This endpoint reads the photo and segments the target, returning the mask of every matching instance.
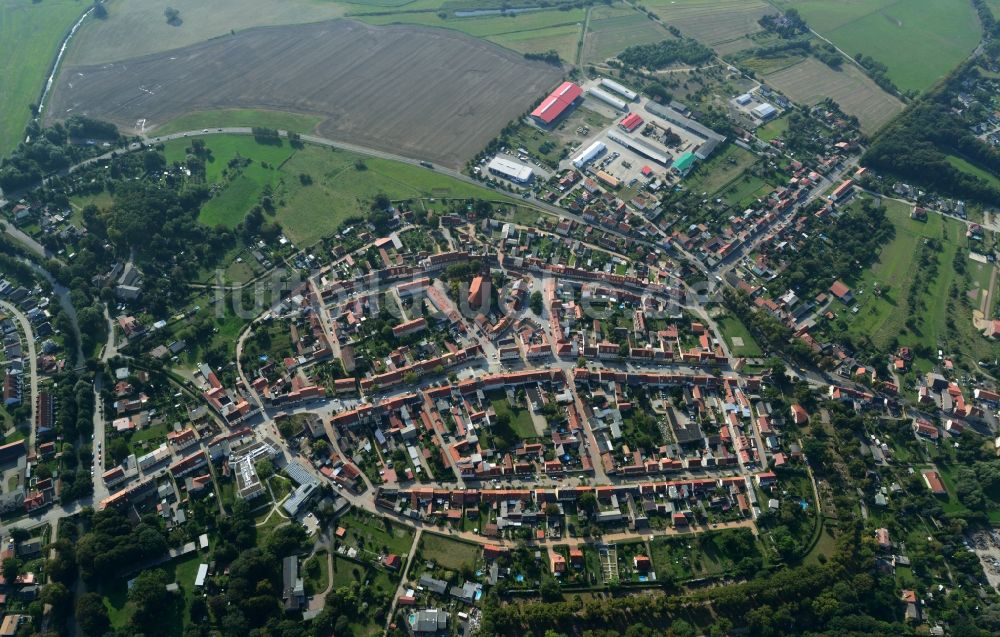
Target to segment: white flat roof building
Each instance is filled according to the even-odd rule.
[[[626,102],[599,88],[594,87],[588,90],[588,94],[618,109],[623,111],[627,110],[627,106]]]
[[[206,563],[201,563],[198,568],[194,584],[195,587],[200,587],[204,586],[206,578],[208,573],[209,565]]]
[[[623,96],[630,101],[634,101],[639,95],[634,91],[613,80],[606,78],[602,78],[600,84],[606,88]]]
[[[596,141],[581,152],[572,160],[575,167],[579,169],[606,151],[606,145],[602,142]]]
[[[492,173],[513,181],[521,183],[525,183],[531,180],[533,176],[533,169],[500,156],[495,156],[489,163],[487,167]]]

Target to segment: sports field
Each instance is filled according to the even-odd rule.
[[[924,90],[954,68],[976,48],[980,39],[980,26],[971,3],[966,0],[790,0],[780,0],[777,4],[785,8],[795,7],[814,30],[829,39],[851,56],[861,53],[874,58],[887,66],[890,79],[902,90]]]
[[[47,0],[41,3],[28,0],[1,0],[0,5],[0,156],[5,155],[21,141],[24,130],[31,117],[29,106],[39,100],[47,75],[65,35],[89,6],[76,0]]]
[[[763,352],[744,325],[736,318],[732,316],[725,316],[716,320],[733,356],[747,358],[761,357]]]
[[[224,185],[203,207],[199,220],[207,225],[235,226],[260,199],[267,185],[274,190],[273,200],[277,202],[276,220],[294,243],[306,246],[334,232],[343,220],[353,215],[364,214],[376,194],[385,193],[392,199],[399,199],[437,196],[498,198],[495,192],[413,165],[361,156],[353,153],[310,145],[296,151],[285,142],[281,146],[257,143],[251,136],[233,135],[209,135],[204,138],[212,159],[206,163],[206,182]],[[184,138],[165,143],[165,155],[168,163],[183,162],[192,138]],[[251,159],[250,164],[234,175],[229,162],[238,156]],[[304,186],[301,175],[308,175],[313,183]],[[358,170],[354,162],[363,159],[365,170]]]
[[[79,30],[67,52],[67,64],[86,65],[119,61],[178,48],[259,26],[272,26],[322,21],[342,16],[345,8],[335,2],[302,0],[210,0],[171,0],[164,2],[149,0],[105,0],[109,16],[103,20],[93,20]],[[167,24],[164,15],[165,5],[179,10],[181,24],[175,27]],[[79,8],[84,5],[81,1],[60,0]],[[48,5],[53,0],[44,0],[41,5]]]
[[[480,150],[500,129],[556,84],[563,74],[559,68],[539,61],[533,62],[503,48],[448,30],[406,26],[374,27],[349,19],[319,23],[256,29],[177,50],[113,64],[65,68],[54,91],[49,120],[80,112],[115,122],[125,130],[156,133],[156,127],[190,112],[237,109],[291,112],[322,118],[316,133],[329,138],[456,167]]]
[[[627,7],[618,7],[598,6],[593,9],[583,50],[582,64],[601,63],[623,51],[630,46],[657,42],[674,38],[667,30],[638,11]]]
[[[765,76],[765,81],[794,101],[810,105],[817,103],[828,97],[837,102],[845,113],[856,116],[865,132],[872,133],[901,111],[903,103],[883,90],[854,65],[845,63],[840,70],[834,70],[817,59],[810,57],[790,67]]]

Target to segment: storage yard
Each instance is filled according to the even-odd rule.
[[[572,149],[564,167],[587,171],[600,181],[613,187],[622,184],[630,185],[658,180],[662,183],[669,183],[681,177],[691,169],[695,162],[706,160],[725,138],[686,116],[675,108],[659,105],[643,97],[634,102],[620,99],[615,95],[639,97],[627,86],[603,78],[589,82],[583,87],[584,99],[582,103],[589,108],[603,112],[618,111],[618,117],[606,128],[591,131],[587,138]]]
[[[451,31],[413,27],[374,27],[345,20],[316,24],[258,29],[188,47],[119,64],[67,68],[60,77],[51,102],[49,118],[63,118],[75,112],[111,120],[132,132],[139,120],[145,120],[146,133],[155,132],[155,127],[189,111],[231,108],[250,108],[290,111],[323,116],[316,132],[326,137],[456,167],[476,153],[497,131],[558,81],[562,71],[548,64],[528,61],[511,52]]]

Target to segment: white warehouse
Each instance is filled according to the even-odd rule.
[[[634,101],[639,95],[634,91],[613,80],[606,78],[602,78],[600,82],[601,85],[625,97],[629,101]]]
[[[752,109],[752,114],[761,120],[768,120],[776,116],[777,110],[774,106],[768,103],[763,103]]]
[[[587,164],[602,154],[606,151],[606,145],[600,141],[596,141],[581,152],[572,160],[574,166],[578,169],[580,169]]]
[[[627,106],[626,102],[599,88],[593,87],[588,90],[589,95],[601,100],[619,110],[623,111],[627,110]]]
[[[494,174],[518,183],[527,183],[533,178],[533,169],[500,156],[495,156],[489,163],[487,167],[490,172]]]

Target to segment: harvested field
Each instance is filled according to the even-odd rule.
[[[794,101],[812,105],[828,97],[837,102],[845,113],[858,117],[863,130],[868,133],[874,132],[902,110],[903,106],[899,100],[884,91],[854,65],[845,63],[840,71],[836,71],[814,58],[810,57],[795,65],[764,77],[765,81]]]
[[[583,52],[583,64],[603,62],[621,52],[629,46],[658,42],[674,38],[668,31],[641,13],[630,9],[615,9],[608,7],[595,7],[592,12]]]
[[[537,53],[555,50],[563,61],[571,62],[575,61],[582,26],[578,24],[567,24],[561,26],[487,36],[487,40],[521,53]]]
[[[114,64],[75,67],[64,70],[53,96],[49,118],[62,118],[78,112],[115,122],[131,132],[144,124],[146,132],[187,112],[242,108],[293,112],[324,117],[317,129],[319,135],[392,153],[458,166],[478,151],[508,122],[522,113],[560,79],[562,70],[541,62],[531,62],[505,49],[446,30],[409,27],[373,27],[350,20],[259,29],[181,49]]]
[[[66,65],[87,65],[120,61],[191,45],[214,38],[256,27],[317,22],[342,16],[345,9],[331,2],[311,2],[307,0],[285,0],[278,2],[270,0],[172,0],[165,2],[150,0],[105,0],[109,15],[106,19],[89,21],[75,36],[67,53]],[[180,11],[181,24],[175,27],[166,23],[163,12],[166,4]]]
[[[643,4],[657,15],[669,26],[676,26],[683,34],[714,48],[736,40],[745,41],[745,35],[763,30],[757,22],[763,15],[777,12],[772,6],[761,0],[652,0]],[[742,43],[738,48],[746,48]]]

